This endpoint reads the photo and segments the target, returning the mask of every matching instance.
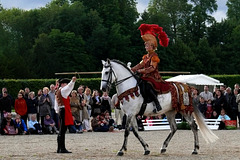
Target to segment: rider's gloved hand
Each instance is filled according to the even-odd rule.
[[[141,74],[138,69],[137,71],[136,69],[135,74],[135,75],[140,76]]]

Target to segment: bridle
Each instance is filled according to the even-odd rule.
[[[109,68],[110,66],[109,76],[107,80],[100,80],[107,83],[107,86],[110,90],[112,83],[112,76],[114,76],[116,80],[115,81],[115,86],[117,86],[127,80],[132,77],[134,77],[133,73],[132,75],[127,77],[123,79],[118,81],[117,78],[116,74],[115,73],[112,68],[111,64],[109,62],[109,65],[103,67],[105,68]]]

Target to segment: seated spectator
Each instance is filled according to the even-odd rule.
[[[222,119],[221,120],[219,127],[219,130],[226,129],[225,125],[225,121],[227,120],[231,120],[229,116],[226,114],[224,108],[223,110],[222,108],[221,113],[218,118],[218,119]]]
[[[37,116],[33,115],[32,114],[31,119],[28,123],[29,130],[29,134],[43,134],[41,125],[39,123],[36,119],[36,117]]]
[[[215,110],[212,112],[211,119],[218,119],[218,115],[216,111]]]
[[[54,133],[58,134],[59,133],[55,125],[55,123],[53,119],[51,118],[49,114],[48,114],[45,116],[44,125],[47,133],[53,134]]]
[[[81,122],[77,120],[76,120],[75,116],[71,116],[73,117],[74,125],[72,125],[68,126],[69,132],[70,133],[83,133],[82,126],[82,122]]]
[[[100,114],[102,115],[97,115],[97,117],[94,117],[91,122],[93,130],[93,131],[98,132],[108,132],[109,130],[109,126],[107,125],[107,121],[105,120],[104,115]]]
[[[109,112],[107,111],[105,111],[105,119],[107,122],[108,127],[109,125],[109,130],[111,133],[114,129],[114,124],[115,126],[114,121],[109,114]]]
[[[199,111],[201,112],[204,117],[205,115],[205,113],[207,109],[207,103],[206,105],[205,101],[203,97],[200,97],[200,102],[198,106]]]
[[[12,119],[12,115],[11,113],[7,113],[6,117],[3,118],[1,125],[1,134],[4,135],[14,135],[18,133],[18,129],[16,127],[15,129],[14,122]]]
[[[213,110],[211,103],[212,102],[209,98],[207,105],[207,109],[205,113],[205,118],[209,119],[210,118],[211,118]]]
[[[27,127],[23,119],[21,119],[21,116],[17,114],[15,119],[14,122],[15,128],[19,129],[18,130],[18,135],[27,134],[28,132]]]

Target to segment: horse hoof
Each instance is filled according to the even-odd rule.
[[[123,151],[118,151],[117,156],[123,156],[124,155]]]
[[[166,151],[166,149],[161,149],[161,153],[165,153]]]
[[[150,151],[149,150],[145,150],[144,155],[149,155],[150,153]]]
[[[192,154],[193,155],[199,154],[198,153],[197,151],[193,151]]]

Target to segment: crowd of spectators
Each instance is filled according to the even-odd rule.
[[[2,88],[2,92],[0,95],[0,108],[1,114],[0,116],[1,132],[2,135],[13,134],[51,134],[58,133],[59,125],[59,119],[54,107],[55,105],[55,85],[51,84],[49,88],[47,87],[38,90],[37,95],[32,91],[28,88],[19,91],[15,100],[8,92],[6,87]],[[74,126],[68,126],[69,133],[80,133],[96,131],[111,131],[120,130],[124,128],[122,124],[123,122],[124,116],[119,105],[116,95],[113,101],[110,96],[105,92],[103,92],[101,97],[97,90],[91,90],[90,88],[80,85],[77,90],[72,90],[70,97],[70,102],[72,114],[74,122]],[[115,113],[116,120],[111,117],[113,109]]]
[[[28,88],[19,91],[15,100],[8,92],[6,87],[2,88],[2,92],[0,95],[0,109],[1,113],[0,117],[1,131],[1,135],[12,134],[58,134],[59,124],[58,116],[54,109],[55,101],[55,85],[51,83],[50,88],[46,87],[39,89],[37,95]],[[74,126],[68,126],[69,133],[99,132],[106,132],[124,129],[126,117],[120,107],[120,104],[117,98],[117,94],[113,95],[112,98],[104,91],[101,96],[97,90],[91,90],[90,88],[80,85],[77,90],[72,90],[70,97],[70,102],[72,114],[74,122]],[[235,120],[240,119],[240,93],[239,84],[235,84],[233,91],[230,87],[222,86],[215,88],[213,93],[209,90],[208,86],[204,86],[204,91],[200,93],[195,89],[192,91],[193,103],[200,111],[206,119],[220,119],[224,122],[226,120]],[[146,118],[138,115],[137,119],[139,130],[143,130],[142,120]],[[149,119],[161,119],[165,118],[163,114],[161,117],[147,117]],[[114,119],[112,117],[112,113],[113,109],[115,114]]]
[[[194,89],[193,94],[193,104],[198,107],[200,111],[206,119],[221,119],[222,121],[220,127],[220,129],[224,129],[224,121],[227,120],[235,120],[240,119],[240,93],[239,84],[235,84],[233,89],[230,88],[232,87],[227,87],[224,85],[220,86],[219,88],[215,88],[213,93],[210,91],[208,86],[204,86],[204,91],[200,93],[199,93],[197,89]],[[239,124],[240,126],[240,121]]]

